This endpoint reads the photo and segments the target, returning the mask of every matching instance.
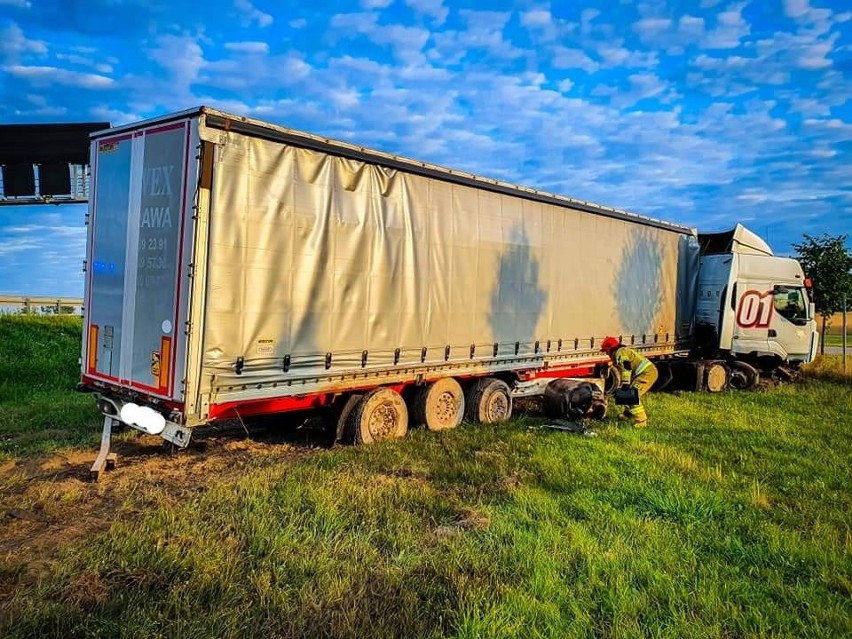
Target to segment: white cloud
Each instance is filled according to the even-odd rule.
[[[671,19],[665,18],[642,18],[633,24],[633,29],[640,37],[644,42],[650,42],[656,37],[672,28],[673,23]]]
[[[298,19],[290,20],[289,25],[290,27],[296,29],[301,29],[308,25],[308,21],[302,17]]]
[[[405,4],[418,13],[434,18],[437,25],[440,25],[444,23],[449,14],[449,9],[443,5],[444,0],[405,0]]]
[[[47,45],[42,41],[28,39],[21,28],[16,23],[11,23],[0,30],[0,53],[3,59],[10,62],[19,60],[22,55],[29,54],[45,55],[48,51]]]
[[[680,17],[677,21],[667,18],[644,18],[634,23],[633,29],[639,36],[640,40],[654,50],[665,50],[670,55],[681,55],[685,47],[691,45],[699,45],[704,37],[706,32],[705,19],[687,14]]]
[[[202,50],[196,39],[190,36],[164,35],[157,38],[155,47],[149,51],[149,58],[169,73],[176,84],[174,90],[188,91],[190,85],[194,83],[206,63]]]
[[[570,79],[563,79],[558,85],[559,91],[563,93],[569,93],[574,86],[574,82]]]
[[[741,14],[745,4],[738,4],[731,7],[717,16],[715,29],[709,30],[702,42],[703,49],[731,49],[740,46],[742,39],[750,33],[750,26]]]
[[[703,18],[689,15],[683,15],[678,22],[678,32],[690,40],[696,40],[704,33],[705,27],[705,22]]]
[[[367,10],[378,9],[382,9],[386,8],[392,4],[394,0],[361,0],[360,4],[363,8]]]
[[[259,57],[252,59],[251,73],[246,73],[245,63],[238,59],[224,59],[206,62],[195,83],[200,86],[208,86],[232,91],[237,93],[254,92],[263,93],[295,85],[307,78],[314,69],[297,54],[285,54]],[[195,104],[201,100],[195,99]]]
[[[350,39],[362,34],[376,45],[390,47],[396,59],[406,64],[416,64],[424,59],[423,49],[431,35],[431,31],[418,27],[412,27],[399,24],[390,24],[382,25],[378,24],[378,16],[374,13],[355,13],[334,15],[331,21],[332,32],[330,36],[334,39]]]
[[[583,10],[581,13],[581,29],[582,33],[587,34],[591,32],[592,28],[592,22],[602,14],[598,9],[589,8]]]
[[[784,12],[786,16],[793,18],[799,18],[806,14],[810,8],[808,0],[783,0]]]
[[[515,46],[511,40],[506,38],[505,27],[512,16],[512,13],[484,11],[463,10],[459,13],[467,28],[463,30],[449,30],[433,33],[434,46],[429,52],[429,59],[448,65],[457,64],[467,57],[471,51],[485,51],[496,65],[498,60],[514,60],[529,53]]]
[[[239,53],[261,55],[269,54],[269,46],[266,42],[256,41],[241,41],[239,42],[231,42],[225,43],[225,49]]]
[[[553,17],[551,13],[548,9],[535,9],[527,11],[521,12],[520,17],[520,22],[522,26],[529,28],[540,28],[552,26],[553,22]]]
[[[138,113],[115,109],[100,105],[92,108],[89,112],[91,116],[95,118],[99,121],[105,121],[110,122],[112,126],[116,126],[139,121],[145,118],[143,115]]]
[[[596,54],[601,60],[601,66],[605,68],[612,68],[617,67],[625,69],[640,67],[655,67],[658,63],[658,53],[652,49],[627,49],[622,46],[623,40],[608,38],[603,40],[589,43],[588,47],[593,47]]]
[[[775,33],[771,39],[759,40],[756,44],[759,55],[766,60],[770,60],[777,64],[783,63],[788,66],[811,70],[827,69],[832,66],[832,61],[828,58],[829,54],[835,51],[835,43],[839,37],[839,33],[835,32],[825,37],[815,31],[804,30],[794,34],[783,32]]]
[[[1,67],[5,72],[14,77],[29,81],[35,84],[45,85],[58,84],[86,89],[104,89],[113,87],[116,83],[113,79],[102,75],[77,72],[51,66],[38,66],[9,65]]]
[[[248,23],[255,23],[262,28],[269,26],[273,23],[273,16],[257,9],[250,0],[234,0],[234,5],[241,13]]]
[[[591,59],[586,53],[578,49],[573,49],[561,46],[557,46],[554,52],[552,63],[555,68],[560,69],[569,69],[574,68],[581,69],[590,73],[594,73],[600,68],[600,64]]]
[[[64,61],[81,66],[95,66],[95,62],[92,58],[82,55],[74,54],[56,53],[56,59]]]

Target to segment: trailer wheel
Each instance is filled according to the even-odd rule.
[[[347,432],[347,423],[350,415],[363,397],[363,393],[353,393],[349,395],[340,397],[332,408],[332,424],[334,428],[334,437],[333,444],[339,441],[343,441],[349,443],[353,443],[353,433]]]
[[[508,420],[512,413],[512,396],[508,385],[501,380],[494,378],[485,378],[479,380],[469,387],[466,394],[466,416],[469,422],[490,424]]]
[[[462,421],[465,411],[465,397],[460,385],[454,378],[442,378],[423,387],[417,388],[411,403],[412,411],[412,423],[416,426],[424,426],[431,431],[440,431],[457,427]]]
[[[760,379],[760,373],[756,368],[745,362],[739,361],[731,362],[731,368],[730,387],[740,390],[750,390],[756,387]]]
[[[709,362],[705,364],[705,386],[706,390],[712,393],[720,392],[726,388],[728,384],[728,368],[721,362]]]
[[[346,420],[346,428],[347,438],[357,444],[369,444],[403,437],[408,429],[408,411],[404,401],[398,393],[388,388],[378,388],[364,395],[352,409]]]

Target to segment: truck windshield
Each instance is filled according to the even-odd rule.
[[[774,286],[774,306],[777,313],[791,321],[807,320],[807,305],[804,290],[800,288],[784,286]]]

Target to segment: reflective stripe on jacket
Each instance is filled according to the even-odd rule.
[[[619,369],[623,380],[629,383],[631,378],[639,375],[653,365],[651,361],[633,349],[624,346],[617,349],[613,356],[614,365]],[[629,371],[626,364],[629,363]]]

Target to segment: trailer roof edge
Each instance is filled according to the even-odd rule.
[[[481,176],[439,165],[399,156],[339,140],[284,127],[260,120],[230,113],[208,106],[200,106],[175,113],[120,126],[92,134],[91,139],[98,139],[118,132],[138,129],[201,115],[205,116],[205,123],[209,128],[228,130],[346,157],[450,182],[480,188],[494,192],[514,195],[524,198],[653,227],[681,234],[696,235],[695,229],[671,222],[604,205]]]

